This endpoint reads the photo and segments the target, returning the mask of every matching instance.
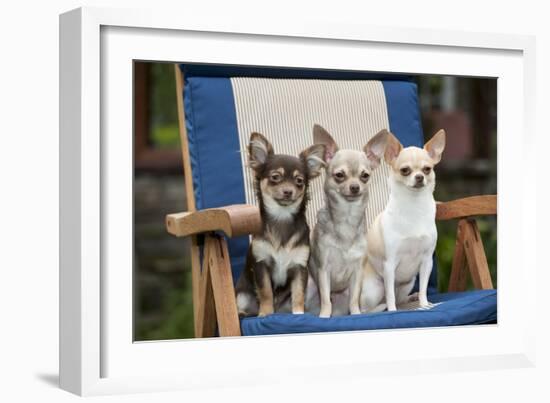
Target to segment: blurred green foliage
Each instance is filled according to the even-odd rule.
[[[169,289],[161,299],[161,304],[157,311],[161,313],[155,317],[154,320],[144,321],[138,321],[136,331],[136,340],[142,341],[190,338],[194,338],[194,327],[192,297],[191,276],[191,271],[187,269],[183,275],[184,281],[181,287],[176,287]]]
[[[157,126],[153,127],[151,135],[151,139],[156,148],[169,148],[171,149],[180,147],[179,133],[179,129],[177,124],[168,124],[170,125]]]
[[[150,66],[150,109],[150,139],[154,148],[179,148],[179,136],[178,119],[174,65],[170,63],[152,63]]]

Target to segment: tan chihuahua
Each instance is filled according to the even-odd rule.
[[[317,222],[313,232],[309,268],[313,281],[309,284],[306,305],[309,311],[322,317],[352,314],[361,314],[359,301],[361,286],[361,276],[367,248],[366,234],[367,224],[365,213],[369,198],[370,177],[374,170],[378,168],[384,155],[384,151],[389,132],[384,129],[370,139],[364,146],[362,150],[340,149],[330,134],[319,125],[314,125],[314,143],[326,145],[326,177],[324,185],[325,205],[317,212]],[[318,293],[313,292],[317,286]]]
[[[445,145],[445,132],[440,129],[423,148],[413,147],[404,148],[394,135],[390,134],[384,156],[385,160],[391,169],[389,178],[390,194],[388,204],[382,213],[376,218],[367,235],[367,258],[364,267],[360,304],[361,312],[375,312],[384,310],[393,311],[400,305],[418,299],[420,307],[425,308],[430,306],[427,296],[427,288],[432,266],[432,259],[437,239],[437,231],[435,223],[436,206],[433,194],[435,186],[434,166],[440,162]],[[410,295],[418,273],[420,281],[418,294]]]

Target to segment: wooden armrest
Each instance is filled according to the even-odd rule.
[[[222,231],[229,237],[258,233],[261,229],[261,217],[258,207],[251,205],[233,205],[223,207],[190,212],[185,212],[166,215],[166,228],[169,233],[178,237],[182,237],[197,234],[215,231]]]
[[[484,195],[482,196],[474,196],[455,200],[447,202],[437,202],[436,220],[446,220],[481,215],[497,215],[497,195]]]

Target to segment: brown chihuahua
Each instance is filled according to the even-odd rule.
[[[301,152],[299,157],[275,154],[272,145],[264,136],[258,133],[252,133],[248,147],[249,155],[249,164],[255,175],[255,188],[262,220],[262,232],[253,236],[248,252],[245,268],[236,285],[236,296],[239,316],[264,316],[277,312],[304,313],[304,300],[308,277],[307,266],[310,253],[310,232],[305,215],[308,198],[308,188],[310,179],[317,177],[324,166],[325,145],[320,144],[314,145]]]

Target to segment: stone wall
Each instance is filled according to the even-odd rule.
[[[190,292],[190,273],[189,240],[176,238],[167,233],[164,226],[165,214],[186,210],[183,175],[169,175],[137,174],[134,181],[134,219],[135,275],[134,285],[135,293],[135,335],[138,340],[149,339],[163,327],[176,310],[189,310],[191,305]],[[187,324],[180,324],[179,327],[187,328]]]

